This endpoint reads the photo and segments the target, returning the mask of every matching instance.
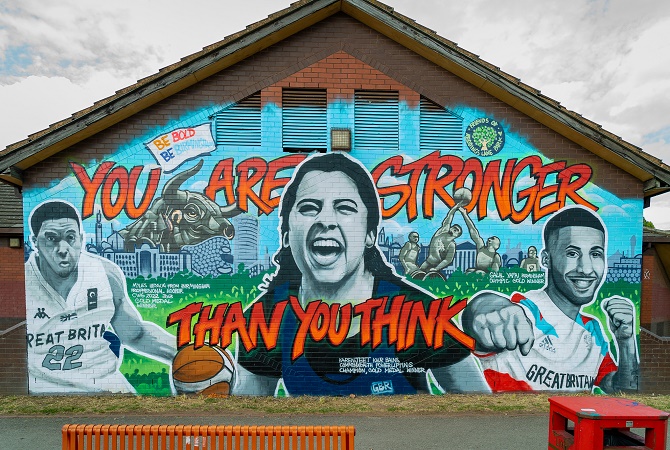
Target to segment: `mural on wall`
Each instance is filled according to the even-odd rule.
[[[420,142],[419,106],[401,105],[398,120],[406,125],[396,150],[357,150],[356,144],[350,153],[284,153],[281,138],[281,105],[263,105],[262,141],[251,145],[221,144],[215,122],[220,106],[202,109],[147,133],[99,161],[70,161],[71,175],[44,188],[24,187],[28,247],[26,267],[30,393],[123,392],[158,395],[192,392],[209,394],[310,395],[476,392],[515,390],[613,391],[637,388],[642,200],[617,197],[592,182],[594,166],[551,160],[503,121],[463,105],[451,111],[463,125],[458,135],[460,150],[425,150]],[[352,101],[338,100],[328,105],[327,116],[336,126],[354,116]]]
[[[475,343],[450,321],[466,305],[462,300],[452,303],[453,297],[436,298],[401,279],[386,262],[377,244],[377,238],[381,214],[377,192],[368,171],[356,161],[342,154],[331,153],[307,159],[297,168],[291,181],[284,189],[279,210],[281,249],[276,253],[277,271],[265,280],[262,293],[243,314],[241,304],[218,306],[212,312],[200,303],[192,304],[168,317],[168,323],[179,325],[178,346],[190,344],[192,317],[199,315],[194,329],[195,346],[206,344],[227,347],[231,331],[237,331],[240,344],[237,349],[238,371],[245,373],[236,380],[235,389],[240,394],[273,395],[281,379],[285,390],[293,395],[328,393],[339,396],[347,393],[370,394],[373,386],[397,393],[411,393],[426,386],[426,374],[429,369],[444,388],[452,390],[486,390],[486,384],[471,353]],[[212,329],[221,329],[217,340]],[[209,340],[204,335],[208,328]]]

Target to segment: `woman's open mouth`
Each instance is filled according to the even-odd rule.
[[[322,238],[316,238],[309,246],[312,256],[317,264],[325,266],[329,265],[336,261],[337,259],[343,251],[343,247],[336,239]]]

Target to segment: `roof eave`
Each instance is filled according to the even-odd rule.
[[[129,87],[85,110],[0,152],[0,179],[16,185],[22,185],[20,172],[64,149],[75,144],[168,97],[340,11],[345,13],[476,86],[639,179],[645,184],[644,195],[649,197],[670,191],[670,167],[648,154],[602,129],[599,125],[590,122],[507,74],[408,18],[394,12],[393,8],[375,0],[301,0],[219,43],[207,47],[202,51],[188,57]]]
[[[23,234],[23,226],[13,226],[11,227],[0,227],[0,235],[5,236],[19,236]]]
[[[670,167],[664,164],[658,159],[629,144],[610,136],[598,125],[589,126],[586,120],[574,113],[570,113],[556,102],[478,58],[474,55],[457,47],[455,43],[444,40],[434,32],[394,12],[392,8],[373,0],[343,0],[343,11],[351,16],[497,98],[632,175],[643,182],[649,182],[656,187],[643,191],[646,198],[670,191]]]
[[[53,130],[48,129],[35,134],[0,153],[0,179],[18,186],[22,186],[22,178],[16,174],[63,150],[200,81],[340,11],[342,0],[315,0],[295,3],[282,12],[271,14],[269,18],[250,26],[244,31],[233,35],[229,42],[223,41],[221,45],[214,45],[184,64],[177,63],[173,70],[160,70],[149,83],[133,85],[120,95],[116,94],[110,102],[100,101],[101,105],[80,116],[64,120],[62,125],[52,125]]]

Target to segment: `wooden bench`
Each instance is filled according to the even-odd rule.
[[[85,425],[69,424],[62,427],[62,450],[252,450],[354,450],[355,428],[352,426],[232,426],[210,425],[206,426],[188,425]]]

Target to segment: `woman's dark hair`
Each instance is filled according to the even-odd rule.
[[[329,173],[334,172],[341,172],[351,179],[357,188],[363,203],[367,210],[366,232],[372,232],[376,241],[381,215],[379,199],[376,188],[368,171],[359,163],[353,159],[341,153],[328,153],[311,157],[298,166],[291,180],[282,193],[281,203],[279,211],[280,222],[280,242],[284,233],[289,232],[289,215],[295,204],[298,189],[303,179],[309,172],[318,171]],[[302,275],[295,262],[290,248],[284,247],[280,244],[280,249],[274,256],[274,262],[278,267],[272,279],[268,285],[268,290],[281,283],[289,282],[293,285],[300,285]],[[387,263],[376,244],[364,250],[364,268],[374,276],[394,279],[398,278]],[[324,185],[324,189],[330,189],[334,187]]]

